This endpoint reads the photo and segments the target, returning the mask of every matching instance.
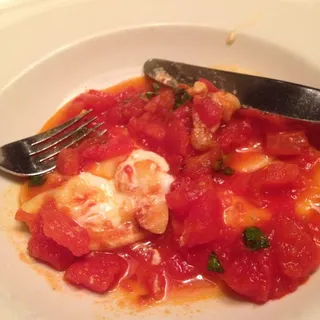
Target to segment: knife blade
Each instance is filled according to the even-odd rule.
[[[218,88],[235,94],[244,106],[252,107],[268,113],[278,114],[286,117],[314,122],[320,122],[320,89],[310,87],[289,82],[257,76],[249,75],[197,66],[183,63],[160,59],[149,59],[144,63],[143,70],[145,75],[163,84],[174,88],[180,83],[191,85],[201,78],[205,78],[210,81]]]

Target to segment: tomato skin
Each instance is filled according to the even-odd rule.
[[[89,236],[87,231],[81,227],[67,215],[56,210],[53,204],[50,203],[43,206],[40,213],[43,221],[43,229],[44,233],[47,237],[52,239],[59,244],[67,248],[76,256],[81,256],[89,252]]]
[[[31,256],[36,259],[47,264],[56,269],[61,271],[67,269],[75,260],[75,256],[66,248],[58,244],[53,240],[49,238],[44,234],[43,229],[43,222],[41,216],[33,225],[31,231],[31,237],[28,243],[28,251]]]
[[[71,148],[66,148],[61,151],[58,155],[56,163],[57,168],[58,172],[62,174],[63,175],[67,175],[71,176],[76,175],[79,173],[80,167],[80,160],[79,155],[77,151]]]
[[[127,262],[122,258],[116,254],[99,252],[94,252],[82,258],[70,266],[65,273],[64,279],[70,283],[82,287],[84,287],[92,291],[99,293],[103,293],[112,289],[124,275],[127,269]]]
[[[266,145],[265,149],[267,153],[271,155],[282,156],[290,156],[299,155],[307,149],[309,145],[306,137],[304,132],[287,132],[271,133],[267,134],[266,139]]]
[[[221,121],[222,117],[222,110],[221,106],[210,98],[205,98],[201,99],[197,97],[197,99],[194,99],[194,107],[196,111],[199,115],[201,121],[210,128],[211,127],[218,125]]]

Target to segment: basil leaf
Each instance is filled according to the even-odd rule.
[[[263,232],[257,227],[253,226],[254,227],[247,227],[243,232],[243,238],[245,246],[250,249],[254,251],[269,247],[270,247],[270,244],[267,238]]]
[[[38,175],[40,176],[33,176],[29,178],[29,186],[33,187],[34,186],[38,186],[42,185],[46,181],[46,177],[44,176]]]
[[[160,85],[157,83],[155,81],[152,85],[155,92],[158,92],[160,89]]]
[[[185,104],[188,101],[192,99],[192,98],[185,89],[180,88],[175,90],[175,104],[173,108],[174,110]]]
[[[211,252],[211,253],[208,258],[207,270],[210,271],[219,273],[223,273],[224,271],[224,270],[217,256],[214,252]]]

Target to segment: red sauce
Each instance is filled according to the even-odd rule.
[[[40,215],[31,218],[21,210],[17,211],[16,219],[28,223],[32,236],[27,247],[31,256],[59,270],[65,270],[64,279],[72,284],[102,293],[119,286],[135,292],[143,304],[165,299],[170,293],[183,288],[194,288],[202,284],[226,286],[229,290],[257,303],[279,298],[297,289],[318,267],[320,260],[320,215],[317,209],[320,203],[320,154],[316,145],[320,131],[319,126],[286,119],[282,117],[263,114],[253,109],[226,110],[209,95],[197,94],[176,108],[174,91],[165,87],[155,92],[151,82],[140,78],[104,91],[91,90],[80,95],[70,102],[47,123],[44,130],[63,122],[85,109],[93,109],[92,115],[98,115],[97,123],[103,121],[108,133],[101,137],[91,137],[72,149],[67,149],[60,153],[57,162],[57,173],[73,176],[91,167],[97,162],[126,154],[133,150],[136,145],[159,154],[167,160],[175,180],[166,198],[170,211],[170,223],[163,235],[150,235],[141,243],[106,252],[89,252],[87,232],[55,209],[54,204],[48,202],[41,210]],[[44,191],[62,184],[66,180],[54,172],[43,186],[33,187],[23,186],[21,198],[23,202]],[[210,137],[205,144],[191,140],[195,124],[194,111],[202,123],[200,138]],[[203,79],[210,94],[220,92],[211,83]],[[266,163],[259,168],[249,165],[258,160],[264,159]],[[149,91],[154,92],[151,96],[144,93]],[[132,174],[129,167],[127,174]]]

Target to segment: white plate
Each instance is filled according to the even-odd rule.
[[[102,88],[134,75],[140,74],[142,64],[147,58],[158,57],[205,65],[236,65],[259,72],[266,76],[290,80],[320,87],[320,70],[289,51],[266,42],[240,34],[231,48],[225,45],[226,32],[206,27],[178,26],[155,26],[137,28],[106,34],[88,39],[54,54],[33,67],[12,83],[0,95],[0,111],[1,127],[0,144],[25,136],[35,131],[60,106],[68,99],[87,88]],[[89,320],[104,316],[108,319],[140,319],[144,317],[155,320],[165,319],[175,319],[179,317],[199,319],[232,319],[236,317],[240,320],[266,319],[317,319],[317,315],[320,311],[318,288],[320,273],[315,274],[310,281],[296,292],[278,301],[273,301],[262,306],[258,306],[245,302],[238,302],[225,298],[207,300],[178,306],[162,305],[137,313],[127,308],[122,309],[116,304],[117,295],[108,295],[102,298],[82,291],[76,291],[60,283],[56,285],[59,289],[54,291],[43,277],[38,275],[31,267],[20,260],[18,251],[24,250],[27,237],[18,231],[12,215],[16,203],[17,187],[8,191],[2,205],[0,241],[2,262],[0,266],[0,319],[39,319],[44,320],[68,319]],[[1,177],[0,186],[3,188],[10,184]]]

